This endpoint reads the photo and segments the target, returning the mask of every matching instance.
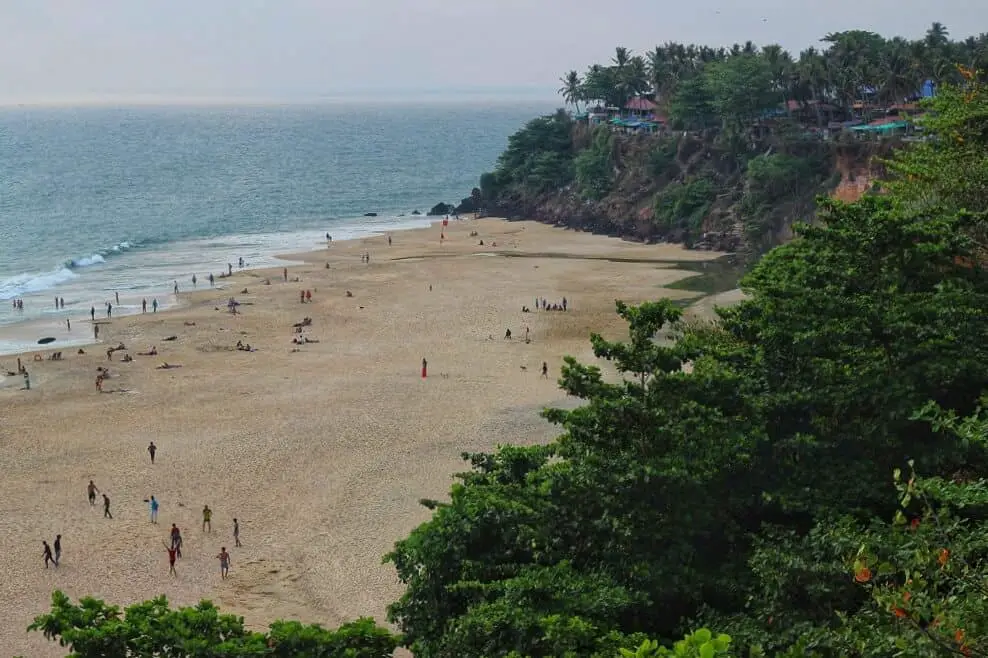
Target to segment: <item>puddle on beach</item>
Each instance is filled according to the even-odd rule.
[[[675,301],[679,306],[689,306],[708,296],[719,294],[736,288],[741,278],[746,273],[746,268],[741,259],[733,255],[728,255],[709,261],[670,261],[662,266],[667,268],[692,272],[696,274],[674,282],[663,287],[671,289],[695,292],[698,295]]]

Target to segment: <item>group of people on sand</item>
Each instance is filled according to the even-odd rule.
[[[535,310],[552,311],[568,311],[568,301],[566,297],[563,297],[560,302],[549,302],[546,298],[536,297],[535,300]],[[523,307],[523,312],[527,312],[527,307]]]
[[[184,540],[177,524],[172,523],[170,531],[170,541],[163,544],[168,554],[169,568],[169,575],[177,576],[176,561],[181,558]],[[58,568],[61,556],[61,535],[57,535],[52,545],[43,540],[43,557],[46,569],[51,565]],[[110,509],[111,501],[106,492],[101,492],[91,478],[87,486],[87,498],[91,507],[95,507],[97,494],[103,495],[103,518],[113,520],[113,515]],[[231,558],[226,546],[222,546],[215,558],[219,560],[221,577],[225,579],[229,573]],[[161,505],[156,496],[152,495],[143,502],[148,504],[150,524],[157,525]],[[213,512],[207,503],[202,510],[202,533],[211,534]],[[235,547],[241,547],[239,519],[233,517],[233,526],[232,530]],[[152,440],[147,449],[152,467],[155,463],[157,447]]]
[[[65,308],[64,298],[60,297],[55,297],[54,300],[56,310],[63,309]]]
[[[23,311],[24,308],[22,299],[12,299],[12,306],[14,310]]]

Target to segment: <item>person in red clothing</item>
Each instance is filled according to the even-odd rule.
[[[177,577],[177,573],[175,569],[175,565],[177,554],[177,547],[170,547],[162,542],[168,552],[169,566],[169,574]]]

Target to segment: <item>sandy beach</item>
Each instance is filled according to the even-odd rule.
[[[332,625],[366,614],[384,621],[385,607],[402,591],[392,568],[380,557],[430,513],[417,500],[446,496],[453,474],[465,468],[459,453],[545,440],[557,432],[536,415],[544,405],[566,403],[555,383],[564,354],[590,361],[589,332],[619,337],[625,329],[613,311],[614,301],[696,297],[697,293],[663,287],[692,273],[675,269],[670,261],[709,260],[720,254],[687,251],[676,245],[643,245],[526,222],[452,220],[440,245],[440,227],[407,231],[351,242],[292,257],[286,283],[280,269],[238,272],[211,290],[202,271],[196,292],[186,278],[178,310],[114,319],[101,327],[99,345],[62,349],[63,361],[33,361],[33,354],[22,355],[32,382],[28,392],[16,376],[0,387],[0,543],[5,564],[0,592],[0,654],[62,657],[64,650],[24,630],[35,614],[47,611],[52,589],[61,588],[73,599],[89,594],[121,606],[165,593],[174,604],[192,604],[205,597],[261,628],[278,617]],[[175,578],[169,577],[165,543],[172,522],[181,528],[185,545]],[[62,562],[58,569],[44,569],[41,542],[62,534]],[[567,312],[520,312],[538,297],[569,301]],[[85,493],[89,479],[111,499],[112,520],[103,518],[101,499],[91,507]],[[232,553],[230,578],[222,581],[215,556],[223,545]],[[303,335],[319,342],[293,346],[293,323],[312,318]],[[151,525],[145,500],[154,495],[160,502],[159,523]],[[207,504],[213,510],[211,534],[201,531],[201,509]],[[243,548],[233,548],[232,518],[239,518]],[[101,394],[95,389],[99,366],[111,369]],[[92,331],[88,318],[73,318],[73,331]],[[16,370],[16,357],[0,357],[3,371]],[[106,348],[120,343],[129,348],[107,360]],[[226,302],[233,295],[240,303],[237,314],[228,313]],[[146,449],[152,440],[159,449],[153,466]],[[312,303],[300,304],[299,292],[311,290]],[[249,343],[256,351],[236,351],[236,342]],[[428,359],[428,378],[421,378],[421,359]],[[541,378],[541,363],[548,363],[549,379]],[[154,345],[158,356],[137,356]],[[181,368],[157,369],[164,361]]]

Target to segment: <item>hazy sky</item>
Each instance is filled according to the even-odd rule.
[[[910,37],[920,36],[934,19],[946,24],[955,38],[988,29],[988,0],[826,0],[359,0],[0,0],[0,102],[30,102],[109,98],[246,98],[292,101],[314,100],[322,96],[391,94],[398,97],[481,90],[488,95],[554,96],[561,73],[609,58],[618,44],[641,52],[667,40],[725,45],[750,39],[761,45],[776,42],[794,51],[815,43],[826,32],[857,28]]]

